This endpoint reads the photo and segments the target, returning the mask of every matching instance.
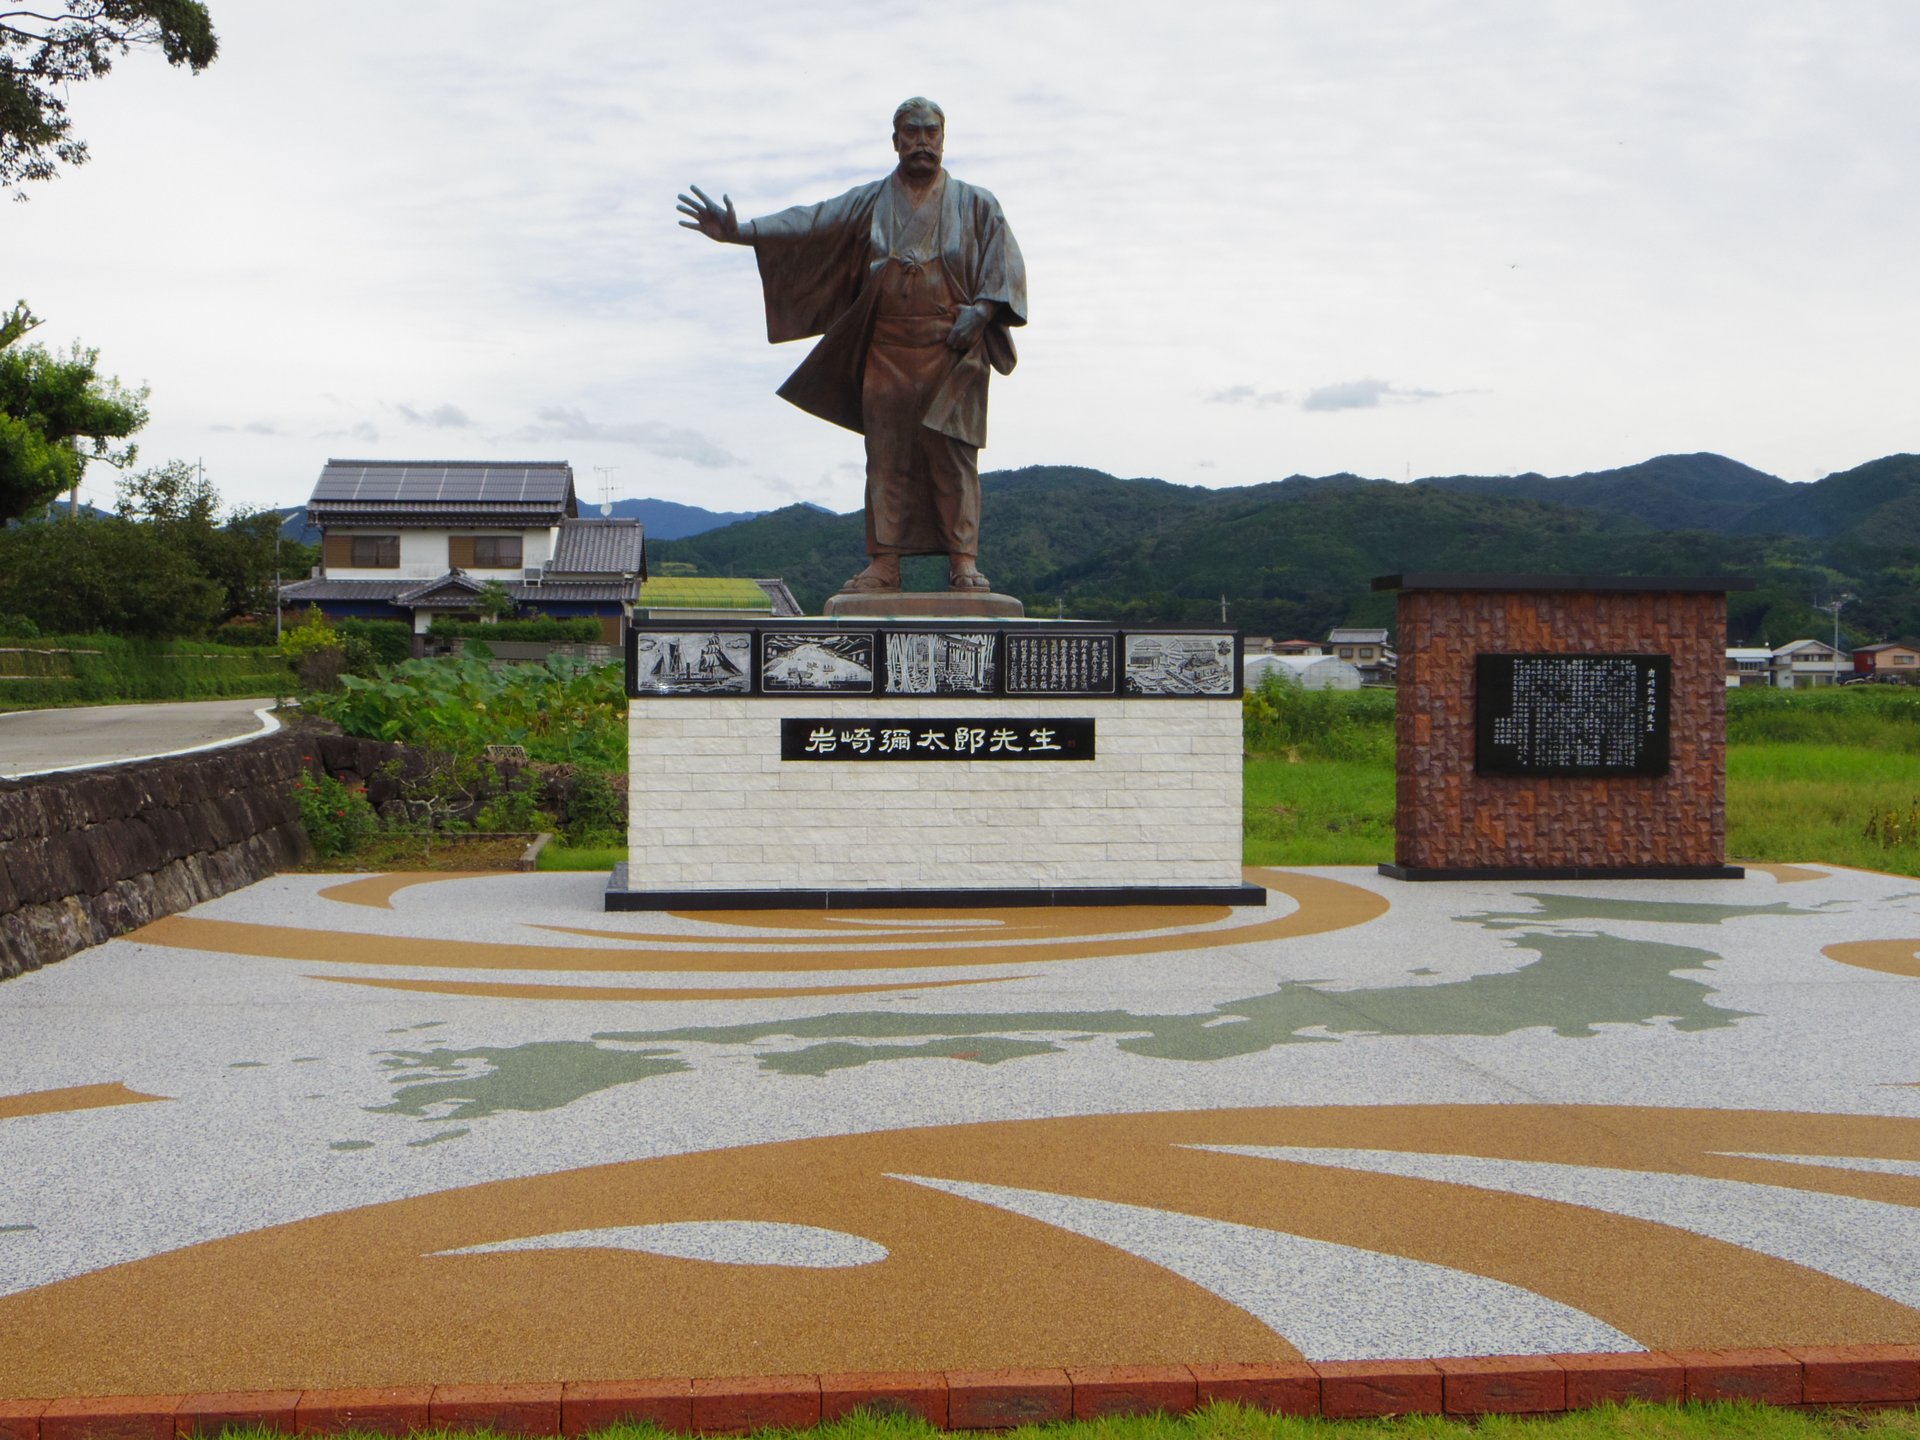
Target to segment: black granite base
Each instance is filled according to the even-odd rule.
[[[1664,866],[1652,865],[1609,867],[1504,867],[1468,868],[1418,867],[1383,863],[1376,868],[1381,875],[1405,881],[1694,880],[1742,879],[1746,872],[1742,866]]]
[[[678,890],[628,890],[628,865],[616,865],[605,890],[604,908],[606,912],[625,911],[779,909],[932,909],[1070,906],[1217,905],[1264,907],[1267,903],[1267,890],[1255,885],[1179,887],[1086,887],[976,888],[937,890],[830,889]]]

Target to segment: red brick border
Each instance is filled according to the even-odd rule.
[[[1350,1418],[1405,1413],[1551,1413],[1613,1402],[1739,1400],[1790,1406],[1920,1406],[1920,1344],[1315,1362],[1258,1362],[934,1372],[844,1373],[523,1384],[418,1386],[150,1396],[0,1400],[0,1440],[187,1440],[230,1421],[272,1425],[304,1438],[354,1429],[402,1437],[416,1430],[489,1426],[508,1434],[573,1439],[627,1418],[683,1434],[738,1434],[774,1426],[804,1428],[863,1407],[918,1414],[938,1428],[991,1430],[1064,1419],[1160,1411],[1179,1414],[1219,1400],[1284,1414]]]

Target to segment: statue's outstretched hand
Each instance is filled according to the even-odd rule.
[[[677,210],[691,218],[678,222],[685,228],[695,229],[717,242],[738,244],[747,243],[730,198],[723,193],[722,205],[716,205],[698,186],[690,186],[692,196],[683,193],[678,196]]]

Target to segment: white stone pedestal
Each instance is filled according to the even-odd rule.
[[[1265,892],[1242,878],[1242,719],[1239,699],[1005,698],[982,701],[882,696],[748,697],[639,696],[630,701],[630,861],[607,891],[607,909],[845,906],[1167,903],[1263,904]],[[1071,761],[946,758],[878,763],[782,758],[782,719],[894,723],[920,729],[959,722],[1094,720],[1095,758]]]

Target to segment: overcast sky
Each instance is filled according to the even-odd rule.
[[[984,469],[1067,463],[1212,487],[1343,471],[1378,477],[1607,469],[1663,453],[1713,450],[1795,481],[1920,447],[1920,210],[1916,0],[1122,0],[881,6],[794,0],[583,0],[557,7],[456,0],[211,0],[222,56],[199,78],[138,55],[70,97],[95,159],[0,209],[0,303],[23,295],[48,322],[36,339],[98,347],[103,371],[152,389],[140,460],[198,459],[230,503],[303,503],[326,457],[569,459],[583,498],[652,496],[723,509],[861,504],[860,438],[792,409],[772,393],[806,346],[768,346],[752,254],[677,228],[673,196],[690,182],[731,194],[744,217],[836,194],[890,168],[889,118],[899,99],[924,92],[947,110],[949,171],[997,193],[1029,263],[1031,316],[1014,376],[995,379]],[[111,504],[113,472],[95,466],[82,494]]]

